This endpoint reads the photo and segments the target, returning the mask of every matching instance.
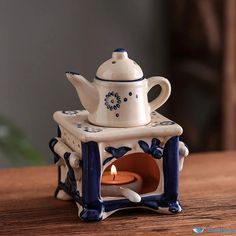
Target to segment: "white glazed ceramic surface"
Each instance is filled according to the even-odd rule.
[[[123,49],[116,49],[112,54],[112,58],[104,62],[98,69],[94,81],[90,82],[77,73],[69,71],[66,76],[76,89],[82,104],[86,110],[82,111],[59,111],[54,113],[54,119],[58,125],[58,137],[52,139],[49,144],[50,148],[54,154],[54,160],[58,168],[58,186],[55,193],[56,197],[63,200],[70,200],[72,196],[78,206],[80,219],[96,221],[105,218],[119,209],[134,207],[147,207],[155,211],[164,210],[173,213],[181,213],[182,209],[178,201],[178,171],[182,170],[185,157],[188,155],[188,150],[184,143],[178,140],[183,131],[179,125],[154,111],[162,106],[170,96],[171,88],[169,81],[162,77],[156,76],[146,79],[139,65],[128,57],[127,51]],[[135,181],[108,185],[102,181],[111,165],[117,166],[120,171],[136,174]],[[161,92],[150,103],[148,99],[148,92],[156,85],[161,86]]]
[[[70,132],[65,141],[69,146],[73,145],[73,149],[77,152],[79,152],[77,143],[81,141],[88,142],[92,140],[98,142],[114,142],[121,141],[120,146],[124,140],[131,139],[136,139],[146,137],[168,137],[179,136],[182,134],[183,130],[181,126],[158,113],[159,112],[151,112],[151,122],[144,126],[124,128],[117,128],[97,126],[93,125],[88,122],[88,117],[89,113],[85,110],[81,111],[58,111],[54,113],[53,117],[57,124],[61,126],[66,130]],[[62,135],[64,134],[62,130]]]
[[[82,171],[86,171],[86,169],[83,170],[81,163],[82,159],[82,148],[81,144],[92,141],[98,143],[100,163],[100,184],[102,179],[103,174],[111,164],[116,164],[120,161],[115,158],[110,159],[111,153],[106,150],[106,147],[118,148],[124,146],[130,148],[126,156],[121,157],[122,162],[131,155],[134,155],[133,158],[142,158],[138,155],[144,151],[137,143],[140,139],[151,145],[154,136],[160,141],[159,150],[163,150],[167,141],[172,137],[181,135],[182,129],[179,125],[156,112],[151,112],[151,122],[147,125],[138,127],[120,128],[111,128],[93,125],[88,122],[88,117],[89,113],[86,111],[59,111],[54,114],[54,119],[59,126],[61,132],[53,149],[56,154],[61,158],[55,164],[60,167],[59,183],[66,183],[69,169],[66,163],[65,153],[71,153],[68,160],[73,171],[76,182],[76,189],[83,198],[82,177]],[[150,197],[163,194],[164,190],[164,184],[163,159],[152,158],[148,153],[145,161],[150,163],[159,174],[158,179],[149,179],[144,181],[144,177],[149,175],[142,174],[136,169],[132,170],[128,168],[124,171],[134,172],[142,177],[136,177],[137,181],[127,184],[108,187],[104,185],[101,186],[100,198],[104,202],[117,201],[127,199],[131,202],[138,203],[145,197]],[[179,172],[182,168],[184,159],[188,154],[188,150],[183,142],[179,142]],[[71,196],[60,188],[56,195],[57,198],[63,200],[72,200]],[[152,190],[141,193],[140,188],[146,183],[153,184]],[[104,219],[119,209],[108,211],[103,213],[102,219]],[[157,211],[169,213],[168,207],[159,207]],[[78,210],[79,208],[79,216],[83,210],[83,206],[77,202]],[[145,170],[150,171],[146,165]]]
[[[122,81],[132,81],[137,80],[143,77],[143,72],[139,65],[134,61],[129,58],[128,59],[128,54],[126,50],[122,49],[116,49],[112,54],[112,58],[111,58],[100,65],[96,73],[96,77],[109,81],[117,81],[115,82]]]
[[[97,79],[94,80],[94,83],[98,89],[99,95],[99,100],[96,111],[89,114],[88,118],[91,123],[96,124],[101,126],[118,127],[125,127],[140,126],[149,123],[151,119],[150,112],[153,111],[160,106],[165,102],[168,94],[166,93],[169,91],[167,83],[165,79],[161,77],[153,77],[148,80],[144,79],[142,81],[132,82],[117,82],[101,81]],[[157,98],[149,104],[147,98],[147,94],[150,89],[158,83],[162,88],[162,94]]]
[[[148,124],[151,120],[150,113],[164,104],[170,95],[171,89],[169,81],[162,77],[157,76],[146,79],[143,76],[143,72],[136,62],[128,58],[128,55],[126,51],[122,49],[117,49],[112,53],[112,58],[103,63],[97,70],[96,77],[92,83],[89,82],[80,75],[70,72],[67,73],[67,77],[76,89],[82,104],[89,112],[88,118],[91,123],[102,126],[115,127],[125,127],[140,126]],[[148,103],[148,93],[152,87],[157,85],[161,86],[161,93],[152,101]]]

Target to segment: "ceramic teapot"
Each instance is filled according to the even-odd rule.
[[[170,95],[171,87],[168,80],[160,76],[156,76],[146,79],[143,75],[143,71],[137,63],[129,58],[126,49],[118,48],[112,52],[112,58],[104,62],[98,69],[92,83],[79,74],[71,71],[66,72],[66,76],[76,89],[82,104],[89,113],[88,120],[93,124],[101,126],[114,127],[128,127],[146,125],[151,121],[150,113],[164,104]],[[154,85],[159,85],[161,88],[161,92],[155,99],[148,103],[148,93]]]

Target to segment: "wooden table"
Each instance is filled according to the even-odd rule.
[[[77,216],[77,208],[73,202],[66,202],[55,199],[53,195],[57,180],[56,173],[56,169],[54,166],[35,168],[9,169],[0,171],[0,235],[55,235],[59,234],[66,235],[119,235],[135,234],[140,235],[145,234],[162,235],[188,235],[195,234],[192,230],[193,227],[209,228],[221,228],[232,229],[236,231],[236,152],[220,152],[222,153],[199,154],[191,155],[185,162],[184,169],[181,174],[180,191],[180,198],[184,210],[181,214],[175,215],[162,215],[147,210],[137,209],[122,211],[116,213],[102,222],[90,223],[83,223]],[[230,233],[212,233],[209,235],[233,235]]]

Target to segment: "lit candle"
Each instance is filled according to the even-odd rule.
[[[141,201],[141,197],[138,193],[140,192],[142,185],[142,178],[138,174],[131,172],[125,171],[121,171],[117,172],[116,168],[113,164],[110,172],[108,171],[104,172],[102,178],[101,182],[102,184],[102,196],[115,197],[123,196],[129,199],[130,201],[135,202],[139,202]]]
[[[110,173],[109,171],[104,172],[103,176],[102,177],[102,184],[107,185],[120,185],[130,183],[134,181],[135,181],[135,175],[131,172],[119,171],[119,174],[117,174],[117,171],[115,165],[112,165]]]

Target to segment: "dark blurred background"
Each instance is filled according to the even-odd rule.
[[[48,148],[48,142],[56,133],[56,125],[52,119],[53,112],[57,110],[65,110],[82,109],[79,99],[74,89],[66,79],[64,72],[71,68],[77,68],[87,79],[92,80],[99,65],[106,60],[111,57],[111,53],[115,48],[122,47],[127,49],[130,57],[139,63],[143,70],[146,77],[154,75],[161,75],[168,78],[172,85],[172,96],[159,111],[181,125],[185,129],[182,138],[188,145],[193,152],[229,149],[235,149],[235,127],[233,123],[234,119],[231,103],[230,81],[236,75],[231,63],[235,63],[235,7],[230,6],[234,0],[177,0],[173,1],[159,0],[148,0],[144,1],[126,0],[113,1],[107,0],[96,1],[90,0],[51,0],[47,1],[25,0],[0,0],[0,143],[0,167],[46,164],[52,162],[52,156]]]

